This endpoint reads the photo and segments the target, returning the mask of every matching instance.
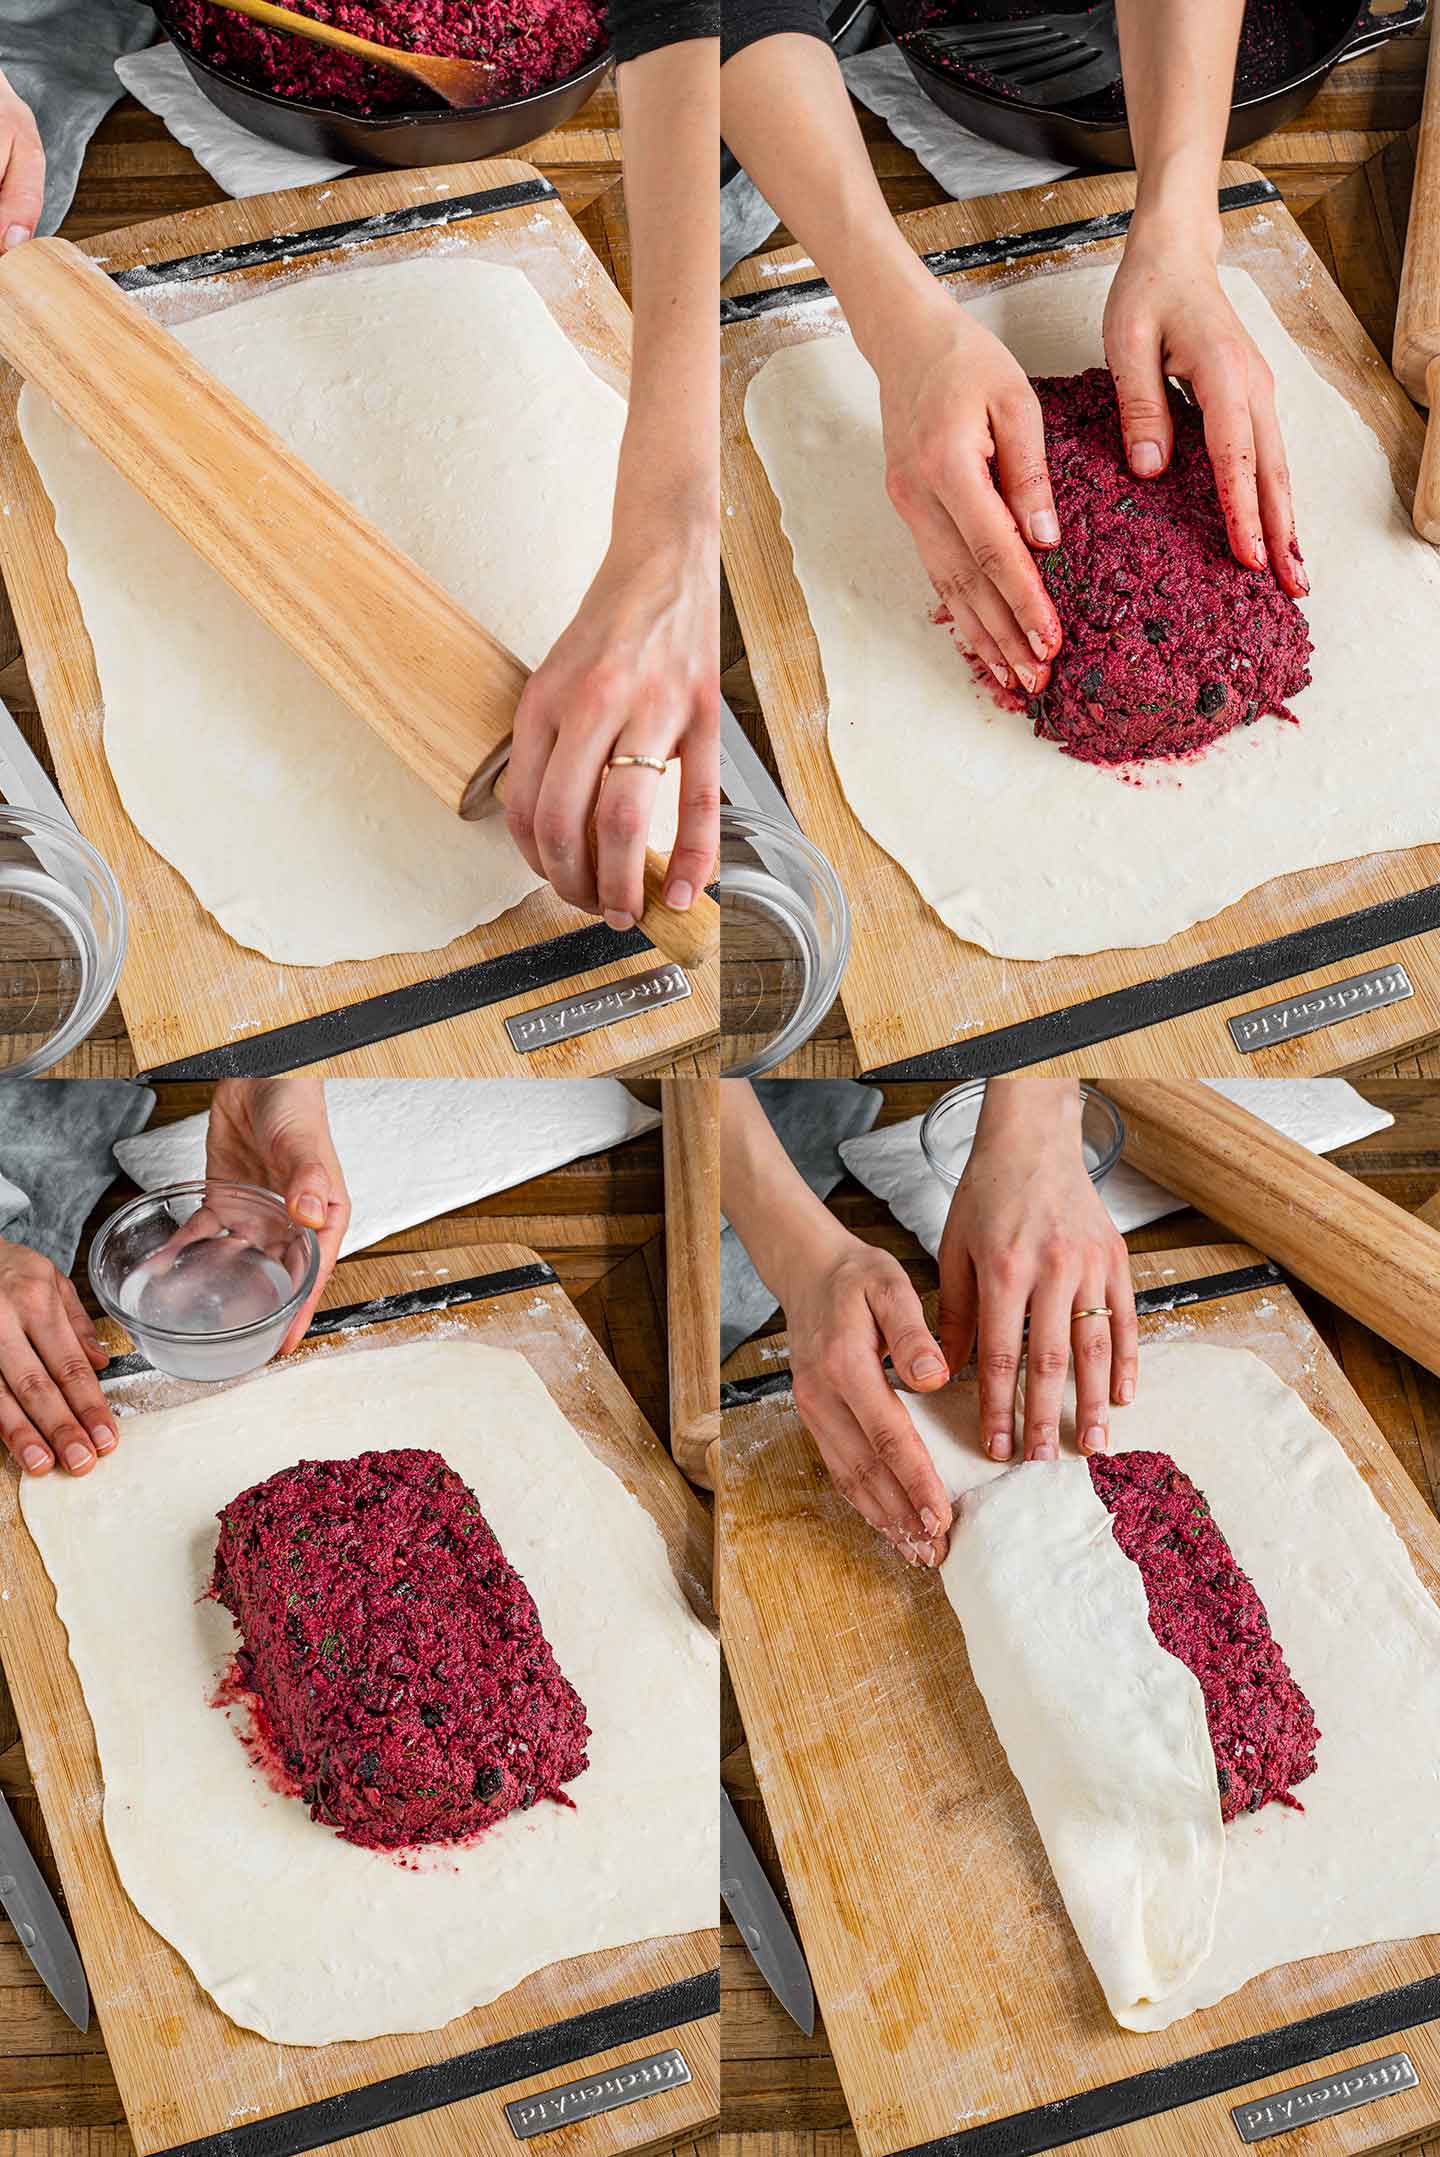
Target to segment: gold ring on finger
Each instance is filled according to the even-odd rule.
[[[619,754],[607,759],[606,772],[620,768],[641,767],[663,774],[667,769],[667,763],[664,758],[640,754]]]
[[[1110,1318],[1112,1314],[1111,1307],[1107,1306],[1097,1306],[1078,1309],[1072,1312],[1071,1323],[1088,1318]]]

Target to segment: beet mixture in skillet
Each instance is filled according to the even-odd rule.
[[[335,1827],[342,1839],[375,1849],[461,1839],[547,1797],[570,1803],[561,1786],[586,1768],[589,1730],[582,1702],[559,1669],[529,1592],[504,1555],[467,1485],[433,1450],[397,1449],[343,1460],[300,1463],[243,1492],[222,1511],[212,1592],[234,1616],[242,1635],[236,1680],[254,1698],[257,1726],[316,1819]]]
[[[1268,573],[1245,569],[1231,555],[1198,410],[1172,398],[1176,447],[1169,468],[1159,478],[1136,482],[1127,469],[1113,380],[1106,369],[1096,367],[1076,376],[1036,379],[1061,534],[1060,546],[1036,556],[1065,638],[1044,693],[1024,704],[1037,735],[1085,762],[1117,763],[1194,753],[1237,726],[1271,713],[1293,720],[1286,701],[1307,684],[1311,644],[1304,615]]]
[[[494,63],[498,70],[490,97],[495,102],[533,92],[571,73],[598,51],[605,39],[604,0],[285,0],[293,10],[384,45],[407,51]],[[390,70],[264,27],[203,0],[166,0],[165,19],[197,56],[270,93],[369,115],[395,109],[424,110],[441,104],[423,85]]]
[[[1111,1515],[1116,1542],[1142,1573],[1152,1630],[1162,1647],[1186,1665],[1202,1687],[1224,1821],[1273,1801],[1302,1810],[1291,1788],[1314,1772],[1318,1737],[1313,1710],[1289,1670],[1254,1585],[1236,1563],[1201,1494],[1169,1456],[1152,1450],[1089,1457],[1092,1485]]]

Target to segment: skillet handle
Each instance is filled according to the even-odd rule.
[[[1429,0],[1404,0],[1403,6],[1384,14],[1377,14],[1373,0],[1369,1],[1352,37],[1340,54],[1335,64],[1341,65],[1378,47],[1400,32],[1418,27],[1427,16]]]

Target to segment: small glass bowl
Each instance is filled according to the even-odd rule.
[[[259,1187],[198,1179],[148,1193],[112,1214],[94,1241],[89,1260],[90,1282],[103,1309],[129,1332],[137,1348],[156,1369],[175,1377],[209,1382],[237,1377],[261,1367],[276,1354],[296,1313],[314,1285],[320,1262],[316,1232],[291,1220],[283,1199]]]
[[[953,1087],[937,1098],[923,1118],[920,1136],[925,1157],[934,1174],[951,1190],[956,1189],[971,1149],[988,1080],[972,1080]],[[1092,1183],[1099,1187],[1118,1159],[1124,1143],[1124,1124],[1117,1106],[1100,1090],[1082,1084],[1082,1152]]]
[[[791,824],[757,809],[721,806],[719,887],[722,927],[721,1008],[721,1063],[725,1077],[753,1077],[773,1068],[811,1037],[835,998],[850,954],[850,910],[833,868],[820,851]]]
[[[0,804],[0,1076],[30,1078],[51,1068],[90,1034],[111,1001],[123,966],[127,940],[126,909],[114,875],[98,853],[65,819],[43,811]]]

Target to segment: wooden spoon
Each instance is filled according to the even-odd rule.
[[[311,40],[376,65],[388,67],[427,86],[453,108],[480,106],[491,100],[497,69],[492,63],[413,53],[372,41],[264,0],[213,0],[217,4],[269,28]]]

